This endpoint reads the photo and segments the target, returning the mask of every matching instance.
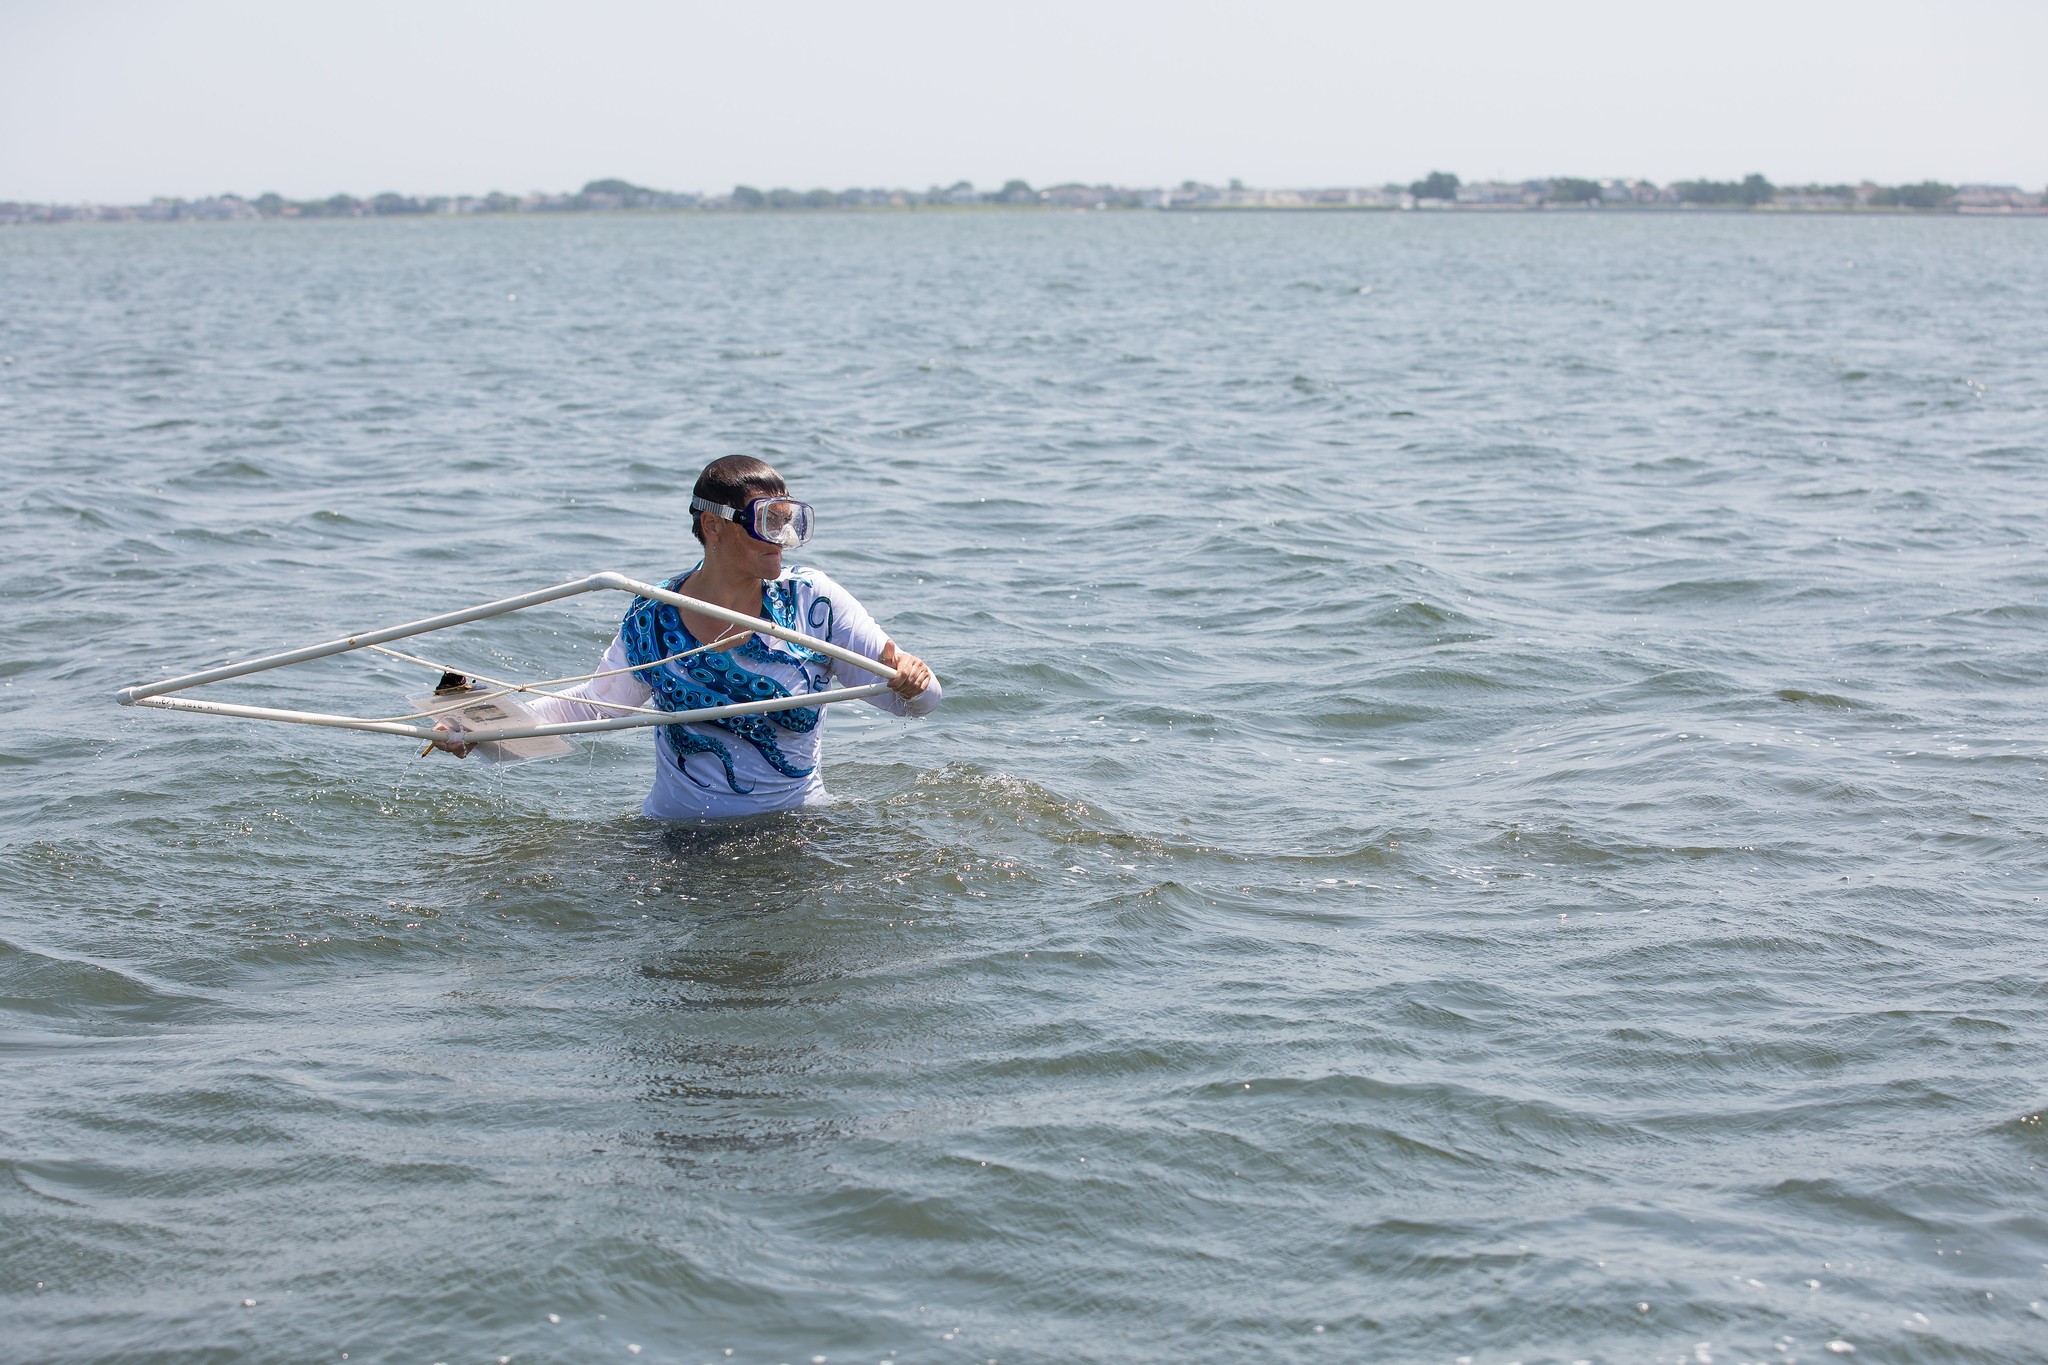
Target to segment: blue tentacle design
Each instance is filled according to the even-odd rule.
[[[821,595],[813,599],[808,615],[808,633],[827,642],[832,641],[835,620],[833,600],[827,596]]]
[[[821,685],[812,673],[825,657],[801,646],[787,645],[789,655],[768,649],[759,635],[751,636],[737,650],[709,652],[658,666],[654,662],[699,646],[672,604],[639,597],[626,612],[619,631],[630,663],[653,691],[656,705],[664,711],[692,710],[740,702],[792,697],[793,692],[774,678],[740,667],[733,656],[801,666],[811,688]],[[720,728],[752,745],[772,768],[790,778],[807,777],[814,769],[797,765],[783,754],[776,739],[777,730],[804,734],[816,728],[823,711],[817,707],[799,707],[765,714],[729,717],[702,723]],[[752,790],[739,784],[729,748],[718,740],[678,725],[662,726],[662,735],[688,777],[687,759],[695,753],[714,753],[722,767],[728,788],[740,795]],[[770,620],[795,630],[794,584],[779,579],[765,587],[763,605]],[[669,591],[679,591],[687,571],[663,584]]]
[[[764,594],[765,615],[776,625],[830,640],[833,605],[829,597],[817,596],[811,604],[808,625],[799,625],[795,579],[785,578],[769,583]],[[810,690],[823,690],[829,683],[829,657],[793,642],[778,642],[772,647],[767,636],[752,635],[734,654],[742,658],[796,665],[802,669]],[[819,610],[823,607],[826,627],[818,629]]]

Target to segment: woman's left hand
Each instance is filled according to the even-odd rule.
[[[932,671],[922,659],[903,651],[891,640],[884,646],[877,661],[896,670],[896,677],[888,684],[893,692],[906,699],[914,699],[930,687],[935,679]]]

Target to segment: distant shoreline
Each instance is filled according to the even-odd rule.
[[[2048,216],[2048,192],[2032,193],[2013,185],[1879,184],[1778,186],[1755,173],[1740,181],[1681,181],[1663,186],[1640,180],[1547,179],[1467,183],[1449,172],[1435,171],[1410,185],[1260,190],[1235,181],[1221,187],[1194,182],[1154,189],[1068,183],[1037,189],[1017,179],[994,191],[978,191],[967,181],[917,192],[904,189],[762,190],[743,185],[719,195],[657,190],[615,179],[592,181],[574,193],[408,196],[389,191],[363,199],[345,193],[297,202],[271,192],[250,198],[228,193],[199,199],[160,198],[134,205],[0,202],[0,225],[141,221],[149,222],[614,214],[782,215],[827,212],[965,212],[999,210],[1200,212],[1719,213]]]
[[[1447,205],[1408,209],[1390,206],[1271,205],[1219,206],[1177,205],[1146,210],[1118,206],[1117,213],[1146,212],[1180,217],[1217,216],[1333,217],[1338,216],[1615,217],[1677,218],[1707,216],[1892,219],[1965,218],[2048,218],[2048,207],[1761,206],[1677,205],[1584,206],[1580,205],[1510,206]],[[832,216],[976,216],[1009,213],[1036,215],[1078,215],[1096,211],[1078,207],[1047,208],[1023,205],[836,206],[807,210],[718,210],[655,208],[542,215],[516,210],[492,210],[455,214],[325,216],[301,219],[255,216],[188,214],[170,218],[86,215],[0,218],[0,226],[158,226],[205,223],[305,223],[506,220],[551,217],[774,219]]]

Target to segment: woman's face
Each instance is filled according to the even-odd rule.
[[[705,534],[705,555],[707,567],[729,568],[767,581],[780,577],[783,547],[754,537],[740,524],[709,513],[698,513],[698,517]]]

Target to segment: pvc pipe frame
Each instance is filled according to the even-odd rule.
[[[115,695],[120,704],[392,734],[430,741],[447,732],[408,723],[174,697],[170,694],[224,680],[330,656],[504,614],[593,591],[614,590],[667,603],[802,646],[892,681],[897,670],[837,645],[722,607],[607,571],[537,591],[399,625],[169,679],[120,689]],[[799,696],[733,704],[655,716],[633,715],[586,721],[464,730],[459,734],[462,744],[689,723],[874,697],[890,690],[887,681]]]

